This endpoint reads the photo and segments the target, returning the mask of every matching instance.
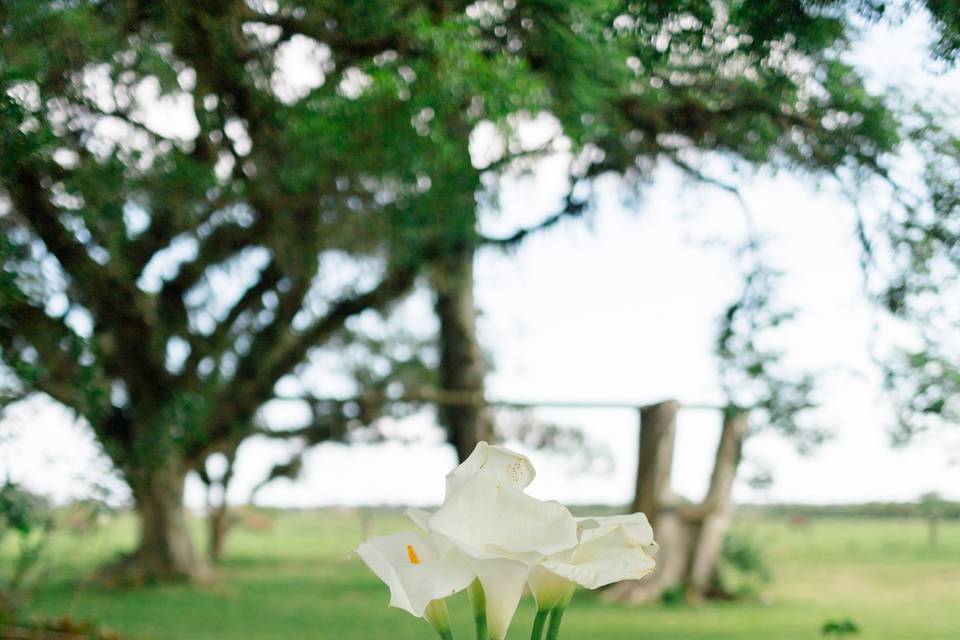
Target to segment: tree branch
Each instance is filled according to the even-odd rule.
[[[514,248],[523,242],[528,236],[550,228],[554,226],[566,218],[574,218],[582,216],[587,210],[588,200],[575,201],[571,191],[565,198],[565,204],[561,210],[553,214],[534,226],[521,228],[509,236],[498,238],[481,235],[480,240],[481,245],[494,246],[506,249]]]
[[[158,297],[158,315],[163,324],[166,336],[184,332],[187,325],[187,310],[184,298],[187,292],[200,281],[210,267],[223,263],[243,250],[252,246],[254,241],[263,230],[262,215],[255,223],[247,227],[229,223],[218,226],[205,238],[200,239],[196,257],[192,260],[181,265],[176,276],[165,283]]]
[[[416,266],[409,264],[390,269],[377,286],[363,293],[344,298],[332,305],[328,313],[301,332],[295,334],[289,327],[289,322],[278,313],[272,325],[258,335],[246,356],[238,364],[234,378],[221,390],[214,402],[216,418],[211,425],[207,440],[211,442],[230,436],[232,430],[248,425],[259,407],[274,396],[276,382],[303,361],[311,348],[328,340],[333,334],[342,329],[349,318],[368,309],[379,309],[396,299],[411,287],[417,274]]]
[[[90,258],[85,247],[59,222],[59,212],[47,197],[47,193],[38,174],[21,164],[19,170],[10,182],[10,192],[16,211],[42,241],[49,252],[56,258],[78,292],[82,294],[84,304],[95,311],[105,288],[118,286],[103,267]],[[103,283],[109,283],[104,288]]]
[[[106,403],[94,404],[93,399],[109,397],[109,385],[104,374],[93,365],[85,366],[78,363],[83,339],[62,321],[46,314],[42,309],[31,304],[19,295],[3,295],[4,318],[0,323],[0,348],[10,356],[17,356],[23,364],[23,350],[28,345],[37,351],[39,365],[31,365],[35,379],[23,382],[27,388],[39,390],[85,417],[92,424],[96,423],[107,407]]]
[[[210,335],[206,336],[191,335],[189,340],[191,351],[185,363],[182,375],[189,379],[188,386],[195,384],[197,377],[197,367],[202,359],[208,357],[216,358],[222,354],[228,343],[232,329],[241,316],[262,306],[262,296],[268,292],[275,290],[282,277],[274,262],[270,262],[261,272],[259,279],[245,291]]]
[[[16,212],[43,242],[47,249],[57,260],[69,278],[70,286],[80,301],[91,313],[94,319],[94,332],[106,338],[101,344],[105,368],[145,392],[152,393],[159,391],[158,383],[165,379],[162,349],[152,342],[153,330],[142,312],[150,307],[134,283],[119,276],[110,265],[100,265],[89,256],[85,248],[59,221],[59,211],[50,201],[39,175],[25,164],[19,164],[17,173],[12,177],[10,191]]]

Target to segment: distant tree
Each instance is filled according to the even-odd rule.
[[[691,599],[729,597],[737,595],[724,577],[724,566],[731,565],[763,579],[764,575],[753,548],[730,533],[734,509],[733,490],[743,459],[743,449],[750,435],[763,431],[773,431],[793,441],[801,453],[808,453],[826,437],[826,432],[808,424],[810,411],[814,408],[815,377],[811,372],[791,371],[785,359],[786,349],[775,346],[779,331],[794,318],[795,312],[779,297],[777,285],[781,274],[765,263],[761,240],[751,233],[737,254],[743,265],[743,285],[739,295],[721,314],[715,345],[715,351],[724,401],[722,426],[706,497],[701,503],[692,507],[683,505],[677,509],[687,534],[664,543],[664,564],[673,564],[676,584],[662,583],[667,588],[681,587]],[[669,563],[666,554],[680,555],[683,560]],[[759,482],[771,481],[769,476]]]
[[[937,548],[939,537],[939,521],[947,516],[949,506],[948,502],[937,492],[929,492],[920,496],[918,500],[920,511],[927,521],[928,525],[928,544],[930,548]]]

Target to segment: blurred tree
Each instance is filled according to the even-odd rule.
[[[907,336],[890,353],[878,354],[884,359],[885,383],[895,402],[897,420],[893,433],[895,443],[905,444],[922,432],[942,426],[960,423],[960,347],[956,340],[960,319],[955,301],[960,280],[960,138],[954,126],[960,113],[955,106],[936,107],[929,102],[911,114],[909,139],[922,162],[922,181],[908,189],[898,190],[895,206],[878,218],[872,234],[863,238],[868,250],[865,268],[877,300],[893,317],[907,324],[897,334]],[[889,339],[881,347],[891,347]]]
[[[935,548],[938,546],[939,534],[939,521],[947,516],[949,504],[938,492],[928,492],[919,497],[918,502],[922,515],[926,518],[928,525],[928,544],[930,548]]]
[[[543,0],[474,2],[227,0],[189,4],[118,0],[60,1],[7,0],[0,7],[0,186],[3,190],[0,344],[12,395],[42,391],[84,416],[132,489],[143,524],[138,551],[119,567],[121,576],[145,579],[195,575],[203,569],[187,534],[181,506],[184,473],[256,430],[257,410],[274,395],[275,386],[360,312],[383,307],[406,291],[426,261],[441,323],[440,384],[482,398],[484,368],[476,337],[471,275],[474,252],[483,245],[514,246],[531,233],[587,211],[593,179],[611,172],[640,187],[662,160],[698,179],[716,183],[700,166],[714,158],[822,174],[882,172],[882,159],[899,141],[897,120],[844,59],[857,16],[877,20],[900,3],[857,0],[793,0],[777,3],[693,0],[645,3]],[[569,193],[556,213],[505,238],[486,238],[477,233],[478,215],[495,206],[495,176],[564,148],[569,157]],[[490,427],[483,408],[466,403],[443,410],[452,440],[462,457]],[[941,30],[938,55],[958,55],[953,4],[926,0]],[[522,144],[523,121],[543,111],[557,120],[557,136],[535,149]],[[480,124],[492,124],[503,151],[484,162],[471,153],[471,140]]]
[[[765,263],[760,239],[751,234],[737,253],[744,266],[743,287],[738,297],[721,314],[715,345],[722,390],[725,400],[721,430],[706,497],[698,504],[671,504],[670,496],[663,497],[654,518],[671,517],[664,512],[673,510],[677,521],[671,525],[683,534],[670,536],[664,542],[660,560],[665,569],[653,584],[647,584],[641,593],[655,595],[654,589],[680,589],[691,599],[724,598],[736,595],[723,578],[723,568],[731,559],[743,561],[742,570],[752,571],[749,545],[736,544],[730,532],[734,514],[733,490],[742,462],[744,446],[749,436],[762,430],[772,430],[793,441],[802,453],[807,453],[824,439],[826,432],[803,423],[814,407],[815,377],[808,372],[792,372],[784,362],[784,351],[774,345],[777,332],[794,318],[794,312],[777,297],[777,284],[780,274]]]
[[[884,2],[796,2],[780,3],[680,3],[611,4],[594,10],[580,5],[560,13],[571,20],[569,31],[550,31],[551,45],[538,52],[535,43],[523,42],[533,68],[543,73],[550,90],[550,112],[559,119],[563,135],[572,142],[571,188],[562,210],[535,227],[520,230],[497,243],[512,247],[534,232],[590,210],[589,187],[595,177],[612,171],[641,188],[663,162],[673,165],[695,180],[737,193],[736,186],[715,178],[708,169],[719,160],[738,169],[763,166],[837,178],[853,188],[872,178],[888,179],[892,153],[899,148],[908,118],[867,90],[856,70],[843,59],[859,24],[920,6]],[[813,377],[788,374],[780,365],[781,353],[766,346],[765,337],[792,315],[772,304],[775,274],[759,262],[746,272],[743,296],[725,312],[716,348],[729,405],[709,492],[703,503],[679,510],[684,530],[666,536],[677,548],[676,579],[698,596],[709,588],[729,520],[730,493],[747,431],[743,411],[749,407],[756,426],[775,428],[808,448],[823,438],[821,431],[803,427],[798,417],[812,406]],[[930,2],[927,7],[941,37],[932,54],[947,60],[957,57],[956,8]],[[646,589],[621,584],[615,596],[631,600],[647,598]],[[596,63],[597,58],[623,61],[619,64]],[[551,50],[564,50],[564,56],[549,55]]]
[[[443,278],[436,290],[442,355],[441,383],[444,388],[466,390],[483,398],[484,368],[474,322],[476,315],[470,274],[476,250],[484,246],[515,248],[532,234],[554,226],[565,218],[583,216],[591,209],[590,189],[596,178],[613,172],[637,189],[648,183],[661,163],[671,164],[698,182],[736,190],[702,169],[720,158],[739,169],[763,166],[837,177],[854,184],[871,176],[886,176],[884,157],[900,143],[900,125],[879,96],[869,94],[856,70],[843,59],[861,23],[897,18],[925,7],[939,37],[930,54],[950,62],[960,53],[960,15],[952,4],[933,1],[923,3],[792,0],[786,3],[689,1],[677,3],[563,2],[552,0],[518,3],[509,1],[471,4],[468,11],[491,36],[491,48],[521,57],[546,90],[544,109],[559,121],[555,138],[537,147],[524,146],[516,120],[500,130],[502,154],[476,170],[483,177],[527,168],[541,157],[561,149],[570,154],[569,191],[559,210],[537,224],[500,238],[467,237],[455,268],[456,252],[448,253]],[[441,409],[462,460],[478,439],[491,435],[490,415],[480,407],[466,405]],[[763,410],[776,427],[797,429],[786,394],[806,395],[801,381],[767,379],[761,382],[780,400]],[[478,197],[476,220],[496,206]],[[753,377],[764,378],[763,366]]]
[[[721,314],[715,345],[715,349],[727,413],[750,411],[751,430],[771,429],[793,441],[801,453],[808,453],[828,436],[824,430],[804,423],[809,411],[817,406],[814,400],[815,376],[808,372],[790,370],[784,363],[785,350],[775,343],[777,331],[795,319],[795,310],[785,304],[778,295],[778,282],[783,274],[769,266],[763,258],[761,240],[751,237],[738,252],[744,264],[743,286],[739,296]]]

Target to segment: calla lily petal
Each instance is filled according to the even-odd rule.
[[[446,554],[457,547],[445,536],[431,531],[429,524],[429,520],[433,516],[433,512],[418,508],[410,507],[405,510],[404,515],[409,519],[425,534],[429,534],[430,539],[439,554]]]
[[[612,583],[630,579],[640,579],[652,573],[656,565],[655,561],[649,556],[641,552],[631,553],[623,553],[617,549],[608,549],[602,552],[592,553],[590,559],[579,562],[568,562],[550,559],[544,561],[541,566],[547,570],[589,589],[595,589]]]
[[[390,606],[401,608],[418,617],[423,617],[429,603],[434,600],[444,598],[465,589],[474,578],[474,572],[461,554],[455,550],[443,552],[430,538],[415,532],[404,532],[371,539],[358,546],[357,553],[376,575],[389,586],[391,594]]]
[[[433,513],[424,509],[414,507],[410,507],[405,510],[404,515],[409,519],[420,529],[425,533],[429,533],[429,520]]]
[[[524,586],[530,574],[530,567],[524,563],[506,559],[467,559],[483,587],[485,596],[488,631],[492,640],[503,640],[522,597]]]
[[[590,589],[594,589],[611,583],[629,579],[639,579],[651,573],[655,568],[654,554],[658,548],[652,537],[652,530],[643,514],[634,514],[630,516],[615,516],[611,518],[584,518],[579,520],[580,543],[572,549],[551,556],[541,561],[540,567],[560,577]],[[535,588],[532,580],[531,589]]]
[[[624,536],[635,544],[642,547],[647,554],[651,556],[655,555],[659,546],[654,540],[654,532],[645,514],[639,513],[601,517],[590,517],[576,518],[579,532],[580,543],[583,544],[607,535],[619,527]]]
[[[550,610],[563,605],[576,588],[576,583],[549,570],[539,565],[532,569],[528,582],[531,592],[536,602],[538,610]]]
[[[500,446],[491,445],[481,441],[477,445],[471,455],[446,476],[446,498],[448,499],[476,476],[485,476],[499,482],[512,484],[519,489],[526,488],[535,477],[534,467],[527,457]]]
[[[530,563],[506,558],[494,558],[484,559],[465,554],[465,559],[483,587],[488,632],[495,640],[504,638],[523,593],[523,589],[530,573]],[[408,508],[405,512],[406,516],[425,532],[430,533],[430,538],[437,549],[448,549],[454,545],[445,535],[432,531],[430,527],[431,512],[416,508]]]
[[[538,500],[527,495],[514,484],[498,481],[484,474],[479,474],[459,487],[428,520],[429,530],[447,537],[467,554],[479,558],[504,557],[533,564],[540,556],[554,554],[577,545],[577,525],[569,511],[557,502]]]

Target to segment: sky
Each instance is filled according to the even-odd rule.
[[[673,172],[661,169],[636,203],[625,205],[613,180],[599,185],[597,211],[585,221],[571,221],[531,238],[512,254],[486,248],[478,258],[476,288],[481,339],[497,364],[488,381],[488,396],[506,400],[622,401],[638,405],[673,398],[687,404],[715,404],[721,401],[712,346],[719,312],[739,294],[740,274],[728,247],[744,235],[744,206],[724,191],[692,185]],[[891,412],[871,356],[875,313],[864,297],[852,208],[835,186],[784,175],[748,175],[741,191],[756,228],[767,240],[766,259],[785,273],[780,292],[784,302],[798,310],[797,320],[781,335],[788,367],[818,372],[820,407],[813,418],[831,429],[834,436],[811,456],[800,456],[793,444],[767,432],[749,438],[735,499],[745,502],[796,502],[829,503],[912,499],[929,490],[960,500],[960,429],[922,437],[903,449],[890,448]],[[393,430],[420,438],[416,444],[320,445],[307,455],[303,475],[296,481],[278,480],[258,494],[257,503],[281,506],[380,504],[436,505],[442,497],[443,475],[456,463],[453,451],[443,444],[440,432],[422,417]],[[116,500],[127,495],[84,425],[75,423],[63,408],[36,398],[11,409],[0,427],[0,472],[58,500],[84,496],[101,485]],[[530,492],[570,503],[626,504],[632,496],[637,450],[637,414],[631,409],[541,410],[542,418],[584,429],[593,445],[609,453],[613,465],[591,474],[557,453],[525,450],[539,471]],[[960,88],[960,73],[941,74],[922,58],[928,30],[920,20],[892,28],[873,28],[853,56],[877,88],[892,83],[918,91]],[[484,219],[484,232],[504,235],[520,224],[534,224],[557,209],[566,187],[561,156],[543,161],[532,174],[503,180],[500,213]],[[720,415],[715,410],[680,410],[673,482],[676,489],[693,500],[703,495],[719,433]],[[242,503],[275,460],[283,459],[291,444],[250,440],[242,446],[230,499]],[[420,296],[404,306],[403,313],[419,326],[431,327],[428,303]],[[765,490],[752,489],[744,480],[759,470],[770,471],[775,482]],[[204,502],[199,480],[190,479],[187,503],[197,508]],[[528,134],[534,138],[550,131],[548,119],[531,123]]]

